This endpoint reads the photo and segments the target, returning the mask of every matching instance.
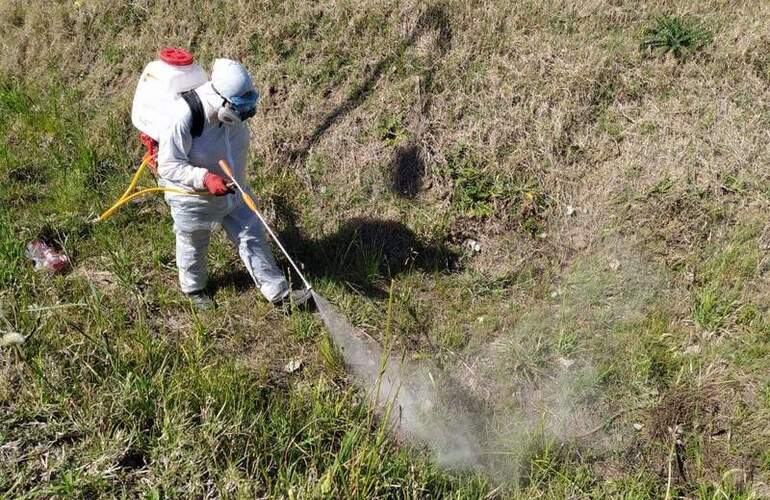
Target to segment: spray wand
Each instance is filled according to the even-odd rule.
[[[230,167],[226,161],[223,159],[219,161],[219,165],[240,193],[245,204],[254,212],[276,244],[287,259],[302,281],[307,290],[312,290],[312,286],[307,280],[279,240],[257,208],[253,199],[242,187],[235,178]]]

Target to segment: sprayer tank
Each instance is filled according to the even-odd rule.
[[[207,74],[193,59],[190,53],[181,49],[165,49],[160,52],[160,58],[149,63],[141,74],[134,97],[131,118],[135,127],[157,141],[162,130],[167,124],[168,118],[166,114],[169,104],[183,92],[196,88],[208,80]]]

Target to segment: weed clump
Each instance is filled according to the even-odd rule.
[[[699,19],[691,16],[677,16],[665,15],[657,18],[651,25],[644,29],[640,46],[640,50],[650,55],[656,55],[663,56],[670,53],[678,60],[682,60],[702,49],[713,41],[713,35],[703,24]]]
[[[481,218],[492,215],[496,204],[507,196],[504,184],[498,179],[483,169],[477,156],[467,148],[461,148],[457,153],[449,158],[448,166],[449,175],[453,182],[452,203],[457,210],[464,214]]]
[[[376,126],[376,132],[379,139],[389,146],[394,146],[404,141],[409,136],[399,117],[388,115],[379,120]]]
[[[479,155],[467,146],[462,146],[447,158],[446,172],[452,184],[451,203],[456,212],[465,217],[481,219],[497,216],[509,223],[513,213],[520,229],[532,235],[537,234],[541,229],[542,215],[548,203],[547,197],[540,188],[537,181],[527,176],[517,176],[513,178],[493,172]],[[517,211],[508,210],[517,206]]]

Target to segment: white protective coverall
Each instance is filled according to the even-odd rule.
[[[191,138],[192,114],[188,105],[181,97],[174,101],[168,112],[170,126],[159,136],[158,161],[159,184],[166,187],[200,191],[204,190],[203,177],[210,172],[227,178],[217,162],[226,158],[240,186],[246,186],[244,180],[250,129],[243,123],[223,125],[215,118],[223,99],[212,89],[212,81],[222,95],[237,95],[251,89],[238,87],[251,86],[251,79],[241,65],[227,60],[216,60],[210,81],[196,89],[205,109],[205,123],[201,137]],[[248,271],[266,299],[271,302],[279,301],[290,293],[288,283],[275,261],[265,238],[263,225],[242,200],[238,192],[222,196],[203,196],[166,193],[165,197],[173,219],[176,238],[176,260],[181,288],[184,293],[196,292],[204,289],[208,282],[206,256],[212,229],[220,223],[229,239],[235,244]],[[223,61],[233,64],[218,72],[217,67]],[[239,77],[238,70],[246,74]]]

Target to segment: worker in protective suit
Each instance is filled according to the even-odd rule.
[[[157,167],[160,186],[186,190],[207,191],[213,196],[193,196],[171,193],[164,195],[173,219],[176,238],[176,259],[181,289],[197,307],[205,310],[214,306],[206,290],[208,276],[206,256],[212,229],[219,223],[236,247],[249,273],[266,299],[277,306],[289,303],[304,304],[310,295],[305,291],[291,291],[284,275],[277,265],[265,239],[263,225],[228,183],[217,161],[225,158],[230,165],[235,178],[241,186],[247,186],[244,181],[250,130],[244,122],[255,114],[258,96],[248,72],[240,63],[226,59],[217,59],[213,65],[210,81],[194,90],[198,113],[196,125],[189,94],[183,99],[177,99],[168,111],[169,125],[159,138]]]

